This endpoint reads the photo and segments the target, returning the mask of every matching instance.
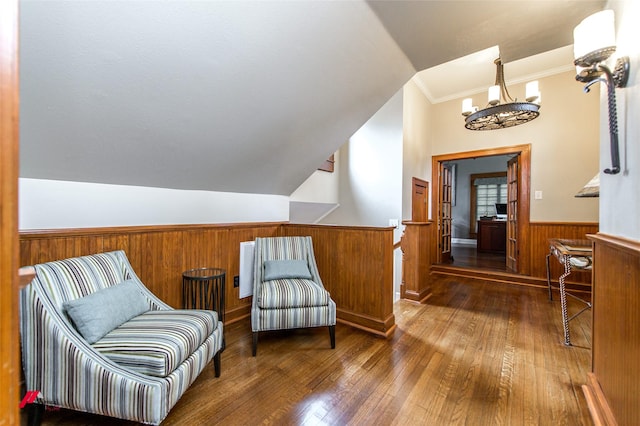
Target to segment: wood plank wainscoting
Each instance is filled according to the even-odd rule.
[[[594,234],[598,232],[599,227],[598,223],[586,222],[530,222],[530,238],[531,244],[530,251],[531,255],[530,262],[530,269],[531,277],[543,279],[546,286],[546,256],[549,252],[549,240],[554,238],[567,239],[586,239],[588,235]],[[587,292],[591,291],[591,274],[587,271],[582,272],[576,270],[571,273],[567,280],[567,289]],[[563,272],[563,266],[553,257],[550,261],[550,268],[552,280],[557,283],[558,278]]]
[[[295,225],[283,223],[244,223],[231,224],[146,226],[26,231],[20,232],[20,265],[25,266],[55,260],[113,250],[124,250],[139,277],[151,291],[172,307],[182,307],[181,292],[182,272],[191,268],[206,267],[219,267],[226,270],[226,322],[231,323],[250,315],[251,297],[239,299],[239,289],[233,287],[233,277],[239,274],[239,249],[241,241],[251,241],[258,237],[286,235],[312,235],[316,259],[323,281],[337,305],[339,321],[388,338],[396,328],[393,313],[393,228],[345,227],[313,225]]]
[[[583,388],[595,425],[637,425],[640,418],[640,405],[638,401],[640,388],[640,242],[599,233],[590,237],[594,247],[592,335],[592,372],[589,376],[587,384]]]
[[[282,235],[310,235],[314,242],[314,249],[319,271],[324,285],[330,293],[337,306],[337,315],[338,321],[389,339],[394,333],[396,326],[393,308],[393,227],[384,228],[339,226],[286,224],[281,227]]]
[[[598,222],[532,222],[529,225],[529,244],[528,248],[529,258],[525,258],[521,252],[519,261],[522,265],[521,270],[528,270],[530,274],[516,274],[458,267],[454,263],[450,265],[433,265],[431,269],[433,273],[446,275],[461,276],[489,281],[511,283],[531,286],[546,287],[546,256],[549,252],[549,240],[553,238],[570,239],[586,239],[588,235],[597,233],[599,228]],[[571,291],[584,292],[591,292],[591,274],[587,271],[574,271],[567,279],[567,289]],[[559,276],[563,272],[560,263],[555,259],[550,259],[551,280],[557,285]],[[431,238],[437,238],[433,234]]]
[[[403,235],[401,239],[401,248],[403,253],[402,268],[402,283],[400,289],[400,297],[404,299],[425,303],[432,293],[431,280],[430,276],[432,259],[431,252],[432,222],[421,222],[403,221],[402,223],[405,227]]]

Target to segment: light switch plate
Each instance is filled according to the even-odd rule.
[[[534,194],[534,198],[537,200],[539,200],[543,199],[543,192],[540,190],[536,190]]]

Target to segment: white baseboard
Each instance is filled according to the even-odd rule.
[[[473,247],[477,247],[477,240],[473,239],[453,238],[452,239],[452,245],[458,246]]]

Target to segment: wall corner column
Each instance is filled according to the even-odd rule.
[[[402,283],[400,287],[400,297],[404,299],[421,303],[425,303],[432,293],[430,278],[431,268],[431,228],[432,222],[421,222],[403,221],[402,223],[405,227],[403,235],[401,239],[401,249],[403,254],[402,269]]]

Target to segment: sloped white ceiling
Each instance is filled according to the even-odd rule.
[[[20,29],[21,58],[21,177],[25,177],[174,188],[289,195],[416,72],[365,2],[83,1],[22,1]]]
[[[392,1],[369,0],[369,4],[399,45],[411,60],[416,69],[420,71],[496,45],[500,46],[501,59],[506,63],[568,45],[573,43],[573,28],[585,17],[604,8],[606,0],[458,0],[424,1],[420,0]]]
[[[566,45],[566,37],[578,21],[602,5],[603,1],[571,1],[467,2],[445,1],[412,2],[316,1],[115,1],[23,0],[20,4],[20,75],[21,85],[20,136],[22,177],[174,188],[289,195],[332,153],[377,111],[420,68],[434,65],[510,40],[515,55],[526,56]],[[519,30],[524,12],[536,10],[531,22],[539,24],[541,17],[555,24],[554,30],[542,29],[537,38]],[[495,3],[509,4],[489,19],[475,7],[485,3],[495,11]],[[559,3],[567,7],[547,7],[547,15],[541,14],[539,5]],[[463,34],[459,25],[463,23],[474,30]]]

